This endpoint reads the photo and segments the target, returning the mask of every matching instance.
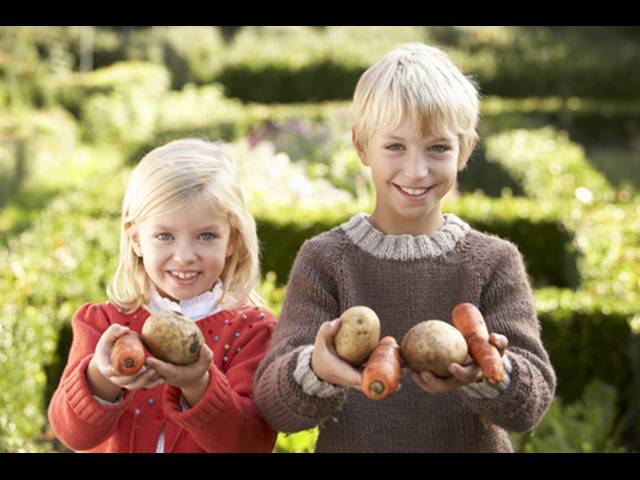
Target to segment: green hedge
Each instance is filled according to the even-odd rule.
[[[24,189],[45,182],[51,171],[56,171],[73,152],[78,144],[78,133],[75,121],[68,113],[58,107],[54,109],[36,111],[17,109],[0,115],[0,207]]]
[[[46,102],[60,104],[79,119],[82,107],[92,95],[100,94],[107,95],[120,91],[125,91],[135,87],[146,95],[155,96],[159,95],[168,90],[170,83],[170,75],[166,68],[160,65],[144,62],[126,61],[128,62],[119,62],[87,73],[76,72],[47,77]]]
[[[117,237],[114,233],[113,207],[119,204],[122,186],[116,177],[109,182],[101,182],[101,196],[74,193],[58,198],[43,213],[30,229],[9,241],[8,250],[0,250],[2,313],[0,320],[1,337],[4,341],[0,366],[0,451],[36,451],[47,447],[38,443],[42,438],[46,412],[45,391],[52,380],[45,375],[45,366],[59,362],[66,356],[66,352],[56,352],[60,328],[69,321],[74,310],[89,299],[103,299],[107,276],[114,268]]]
[[[581,254],[578,267],[582,278],[582,288],[598,296],[608,296],[626,302],[640,301],[640,248],[638,244],[638,233],[640,229],[640,196],[619,197],[605,178],[591,167],[583,149],[570,141],[564,133],[545,128],[537,131],[518,130],[506,132],[487,139],[487,160],[500,164],[520,183],[528,196],[536,201],[556,204],[560,220],[575,236],[575,247]]]
[[[496,27],[462,28],[361,28],[329,27],[324,29],[302,28],[289,29],[269,28],[244,28],[233,40],[225,65],[217,79],[227,87],[227,93],[246,101],[275,102],[292,101],[296,102],[346,99],[351,97],[359,75],[391,48],[410,41],[425,41],[444,48],[461,67],[475,76],[484,94],[511,97],[543,96],[558,95],[564,98],[579,96],[598,98],[637,99],[640,86],[638,39],[613,28],[606,32],[585,28],[575,28],[571,31],[551,28]],[[611,49],[616,49],[617,55],[610,55]]]
[[[594,378],[615,386],[621,394],[621,400],[627,409],[635,402],[632,390],[635,371],[633,356],[637,355],[634,345],[635,340],[631,325],[631,320],[637,312],[632,304],[622,304],[614,300],[605,300],[583,291],[578,291],[551,289],[538,289],[535,293],[538,312],[542,327],[543,339],[559,379],[558,384],[558,394],[569,402],[578,399],[582,394],[584,386]]]
[[[318,29],[309,27],[289,28],[267,28],[254,27],[245,28],[236,35],[230,47],[224,67],[216,80],[224,85],[228,96],[240,98],[244,101],[267,103],[286,102],[316,102],[350,98],[360,75],[371,63],[398,44],[413,41],[423,41],[425,37],[424,29],[413,27],[330,27]]]
[[[401,27],[248,27],[238,30],[231,39],[222,29],[211,27],[93,28],[92,32],[95,68],[103,68],[119,61],[142,60],[164,65],[170,73],[172,88],[180,88],[187,83],[205,84],[218,80],[225,85],[228,94],[246,101],[273,102],[307,102],[350,98],[359,75],[389,50],[402,43],[418,41],[430,43],[445,49],[462,68],[476,77],[484,94],[511,97],[544,96],[638,99],[640,90],[640,39],[633,29],[592,27]],[[0,46],[7,44],[5,59],[0,59],[0,73],[11,70],[20,80],[21,92],[11,92],[30,104],[40,105],[46,96],[46,88],[41,81],[43,76],[51,72],[67,72],[79,67],[81,27],[16,27],[0,29]]]

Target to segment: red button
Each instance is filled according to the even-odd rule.
[[[157,413],[156,418],[159,420],[163,420],[165,418],[165,414],[162,410]]]

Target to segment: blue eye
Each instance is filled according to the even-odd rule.
[[[172,239],[172,235],[169,233],[160,233],[156,235],[156,238],[160,240],[170,240]]]
[[[213,240],[218,237],[214,234],[210,232],[207,232],[200,234],[200,239],[208,241]]]
[[[444,153],[450,149],[446,146],[442,145],[435,145],[430,148],[434,150],[438,153]]]
[[[399,151],[404,147],[400,144],[397,143],[386,146],[388,147],[385,148],[392,151]]]

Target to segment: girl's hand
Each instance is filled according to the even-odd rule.
[[[162,361],[154,357],[148,357],[145,362],[148,367],[159,373],[166,383],[177,387],[181,389],[190,405],[194,405],[204,394],[209,384],[209,373],[213,360],[213,352],[205,343],[201,347],[198,360],[191,364],[184,366],[177,365]]]
[[[87,369],[87,376],[90,388],[94,394],[106,400],[113,400],[122,388],[129,390],[148,389],[161,384],[165,381],[155,369],[143,366],[140,371],[133,375],[121,375],[111,363],[110,359],[111,351],[116,340],[130,330],[126,327],[118,324],[112,324],[102,335],[97,343],[94,355]]]
[[[346,362],[338,357],[334,344],[334,339],[341,325],[341,321],[339,318],[328,322],[324,322],[320,327],[317,333],[311,360],[311,368],[319,378],[332,384],[350,387],[361,391],[362,372],[356,369]]]
[[[463,365],[452,363],[449,366],[449,371],[452,376],[445,379],[440,378],[429,372],[411,372],[411,376],[418,386],[430,393],[445,393],[452,390],[480,380],[483,378],[482,372],[468,355]],[[508,345],[508,340],[505,336],[495,333],[491,333],[488,341],[497,347],[502,357]]]

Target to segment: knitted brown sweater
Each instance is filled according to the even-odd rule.
[[[277,431],[294,432],[320,425],[316,452],[496,452],[513,451],[506,431],[527,431],[538,423],[553,399],[555,388],[555,375],[542,343],[531,291],[520,253],[512,243],[477,231],[454,215],[446,215],[446,224],[430,236],[384,235],[370,224],[366,215],[360,214],[339,227],[305,242],[297,256],[289,280],[286,298],[267,353],[257,370],[254,385],[255,400],[263,415]],[[303,388],[296,372],[305,367],[309,372],[308,353],[321,323],[338,317],[341,312],[354,305],[367,305],[377,312],[381,322],[381,336],[391,335],[400,341],[411,327],[423,320],[439,319],[450,323],[452,307],[461,302],[474,303],[483,313],[490,330],[504,335],[509,339],[510,381],[506,389],[490,398],[476,395],[467,387],[440,394],[431,394],[421,389],[407,376],[403,378],[401,390],[384,401],[372,401],[356,390],[329,387],[332,393],[320,395]]]

